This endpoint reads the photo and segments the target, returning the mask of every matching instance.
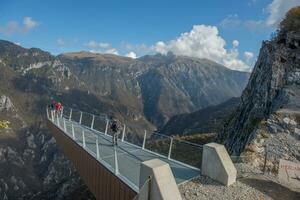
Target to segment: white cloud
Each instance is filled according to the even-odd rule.
[[[58,38],[56,41],[57,45],[61,47],[65,45],[65,41],[61,38]]]
[[[300,0],[273,0],[273,2],[267,6],[267,11],[269,15],[268,16],[266,20],[266,24],[269,26],[274,26],[278,25],[289,9],[295,6],[300,5]]]
[[[291,8],[300,5],[300,0],[274,0],[269,4],[268,4],[264,10],[265,11],[267,12],[267,16],[265,19],[255,20],[247,20],[243,23],[248,29],[258,31],[265,30],[268,28],[272,28],[277,27],[280,22],[284,17],[287,11]]]
[[[95,49],[99,46],[98,45],[95,41],[92,40],[90,41],[84,45],[90,49]]]
[[[109,43],[105,42],[99,42],[99,43],[93,40],[90,40],[90,41],[84,44],[84,46],[93,51],[95,51],[100,52],[105,50],[105,49],[113,51],[110,49],[113,49]]]
[[[19,42],[15,42],[13,43],[19,46],[21,46],[21,43]]]
[[[247,20],[244,22],[244,26],[250,30],[258,31],[262,31],[266,29],[267,27],[265,23],[265,21],[261,20]]]
[[[242,21],[239,18],[237,14],[233,15],[230,15],[225,18],[221,21],[219,25],[224,29],[233,29],[237,27],[241,24]]]
[[[110,44],[108,43],[99,43],[99,47],[102,48],[109,48],[110,46]]]
[[[16,33],[25,33],[35,28],[39,25],[39,23],[35,21],[30,17],[25,17],[23,18],[23,22],[21,25],[19,22],[15,21],[10,21],[6,23],[6,24],[2,26],[0,24],[0,33],[7,35],[12,35]]]
[[[25,30],[29,30],[34,28],[39,24],[30,17],[24,17],[23,22]]]
[[[109,43],[103,42],[97,42],[93,40],[90,40],[90,41],[84,44],[84,46],[88,48],[90,52],[95,53],[99,53],[110,54],[119,55],[119,54],[118,50],[112,47],[111,46]]]
[[[296,6],[300,6],[300,0],[272,0],[272,2],[266,6],[263,10],[267,16],[264,18],[256,20],[250,19],[243,21],[236,14],[234,15],[230,15],[225,18],[220,22],[219,26],[224,29],[232,29],[240,27],[240,25],[242,25],[248,29],[252,31],[271,31],[274,27],[275,29],[285,15],[287,11],[291,8]],[[254,4],[258,1],[256,0],[250,0],[248,4],[250,5]]]
[[[239,41],[237,40],[233,40],[232,45],[233,43],[233,47],[238,47],[239,45]]]
[[[110,54],[119,55],[118,50],[114,48],[110,48],[112,49],[108,49],[103,52],[103,53]]]
[[[249,71],[250,67],[243,62],[243,61],[239,59],[239,53],[237,48],[238,44],[238,40],[233,42],[233,49],[225,49],[225,41],[219,34],[217,27],[213,26],[199,25],[195,25],[190,32],[183,33],[177,38],[168,42],[158,41],[154,47],[154,50],[159,53],[164,54],[170,51],[177,55],[183,55],[200,58],[206,58],[222,64],[231,69]]]
[[[254,54],[252,52],[246,51],[244,52],[244,56],[247,62],[249,62],[254,56]]]
[[[124,56],[129,57],[135,59],[137,58],[137,56],[135,52],[132,51],[128,53]]]
[[[252,6],[256,4],[258,0],[249,0],[248,5],[251,6]]]
[[[143,44],[137,44],[123,43],[122,45],[122,49],[123,48],[128,51],[138,52],[140,56],[141,55],[149,54],[153,53],[153,49],[152,46],[148,46],[142,43]]]

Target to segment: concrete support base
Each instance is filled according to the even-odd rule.
[[[205,145],[204,146],[203,150],[202,163],[202,167],[201,171],[203,175],[207,176],[227,186],[231,185],[231,184],[235,183],[237,174],[237,171],[229,155],[224,146],[216,143],[210,143]]]
[[[140,187],[139,200],[180,200],[182,199],[176,183],[169,164],[162,161],[158,159],[154,159],[152,160],[146,161],[141,164],[140,177]],[[150,185],[148,185],[147,178],[151,177]]]

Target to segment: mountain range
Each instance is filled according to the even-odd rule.
[[[77,108],[81,110],[96,114],[104,113],[115,116],[122,122],[127,124],[130,132],[136,132],[135,137],[142,133],[144,129],[153,130],[163,126],[172,116],[195,111],[202,108],[215,105],[240,95],[248,80],[249,73],[230,70],[223,66],[207,59],[200,59],[172,55],[149,55],[136,59],[106,54],[98,54],[87,52],[79,52],[67,53],[56,56],[37,48],[27,49],[8,41],[0,40],[0,120],[6,120],[10,122],[9,129],[0,129],[0,197],[4,199],[39,199],[43,198],[66,199],[79,199],[82,194],[88,198],[93,198],[78,176],[71,163],[65,158],[56,145],[55,141],[45,126],[45,106],[55,100],[59,100],[66,106]]]

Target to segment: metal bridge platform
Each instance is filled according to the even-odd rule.
[[[88,177],[94,176],[93,179],[104,180],[99,182],[99,184],[106,184],[102,182],[106,179],[97,172],[92,171],[97,169],[95,165],[101,165],[101,167],[109,173],[109,175],[114,177],[113,182],[109,177],[106,181],[110,180],[111,184],[118,179],[121,183],[121,186],[126,193],[126,187],[128,187],[127,192],[130,198],[139,192],[139,180],[141,163],[145,161],[157,158],[169,164],[177,184],[180,184],[200,175],[200,170],[195,167],[189,165],[170,158],[170,157],[151,151],[145,148],[144,145],[139,146],[126,141],[123,139],[118,139],[118,145],[113,145],[111,135],[107,134],[107,128],[108,124],[106,124],[106,129],[104,132],[93,129],[94,117],[93,118],[92,126],[87,126],[75,121],[65,115],[61,115],[56,117],[50,116],[48,111],[48,125],[58,143],[60,148],[64,151],[68,158],[72,157],[74,159],[70,159],[74,164],[80,175],[85,171],[85,174],[83,178],[85,182],[89,182]],[[88,157],[86,161],[77,159],[82,152]],[[98,190],[96,184],[97,180],[94,180],[95,183],[91,185],[87,183],[87,185],[93,187],[92,192]],[[79,162],[87,162],[86,166]],[[109,198],[113,199],[110,195],[105,198]],[[96,198],[99,195],[95,194]],[[86,168],[84,169],[77,169],[79,168]]]

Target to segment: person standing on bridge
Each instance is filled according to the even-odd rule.
[[[118,140],[119,128],[119,124],[117,120],[115,118],[111,117],[111,125],[110,127],[113,133],[112,139],[112,143],[113,145],[117,145]]]
[[[54,119],[55,113],[55,102],[54,102],[50,104],[49,106],[51,117],[50,115],[51,119]]]
[[[55,107],[55,109],[57,117],[59,117],[62,107],[62,104],[60,102],[56,102]]]

